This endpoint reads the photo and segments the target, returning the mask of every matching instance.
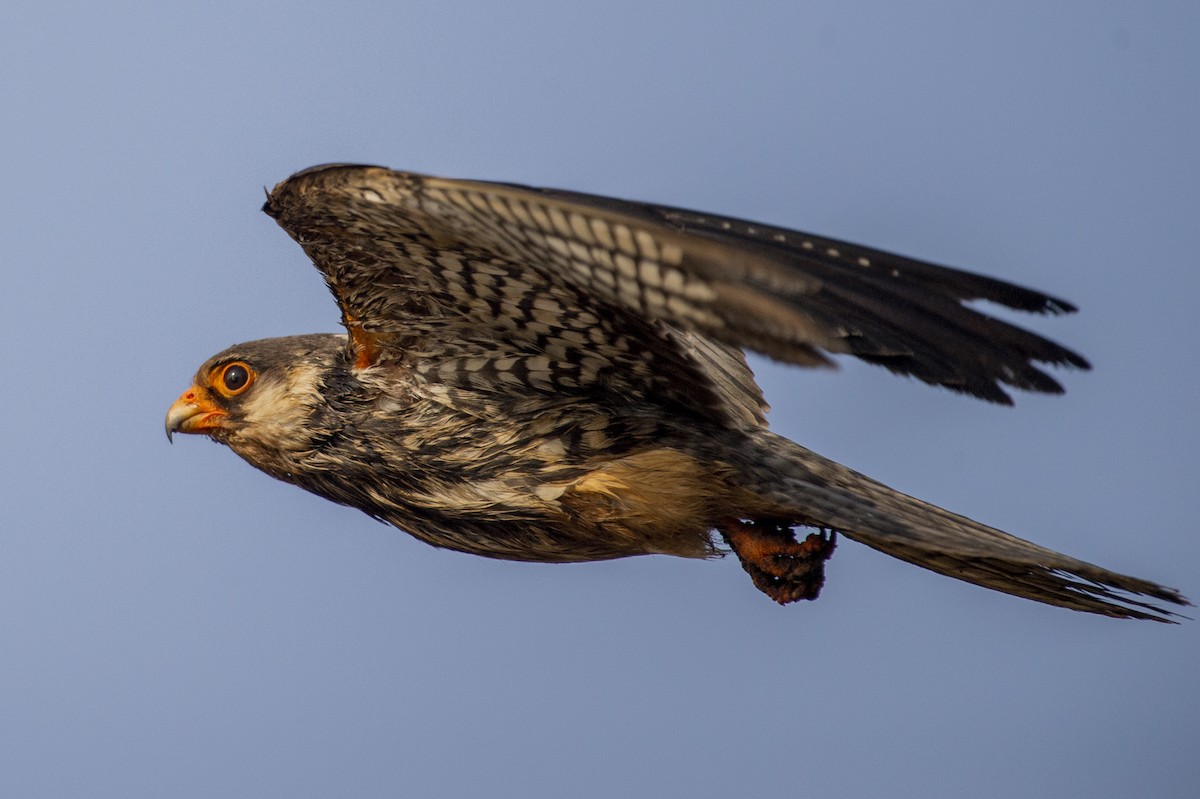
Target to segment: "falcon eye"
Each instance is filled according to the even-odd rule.
[[[236,362],[225,366],[220,374],[218,387],[228,396],[233,396],[242,392],[250,384],[253,375],[249,368],[244,363]]]

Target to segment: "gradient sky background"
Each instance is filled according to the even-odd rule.
[[[450,176],[516,181],[664,202],[791,226],[1028,283],[1079,303],[1080,315],[1029,323],[1092,358],[1094,373],[1065,375],[1066,397],[1019,396],[1016,409],[995,408],[849,362],[839,373],[804,372],[755,361],[779,431],[898,488],[1063,551],[1199,595],[1200,322],[1200,6],[1192,2],[790,3],[511,2],[252,4],[42,3],[7,9],[0,33],[0,193],[3,519],[0,535],[0,795],[13,797],[644,796],[995,797],[1200,795],[1200,626],[1121,622],[1037,605],[952,581],[844,542],[820,602],[779,609],[755,590],[736,563],[649,558],[580,566],[519,565],[447,553],[255,472],[227,450],[190,436],[168,447],[161,419],[202,360],[237,340],[337,329],[337,310],[300,249],[259,210],[264,188],[316,162],[361,161]]]

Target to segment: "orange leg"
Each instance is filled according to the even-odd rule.
[[[824,583],[824,562],[830,558],[836,546],[836,531],[823,529],[807,536],[803,542],[797,541],[790,524],[786,522],[727,520],[718,528],[725,540],[739,558],[745,571],[750,575],[756,587],[780,604],[816,599]]]

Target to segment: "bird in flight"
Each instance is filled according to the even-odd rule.
[[[817,598],[838,534],[941,574],[1040,602],[1104,615],[1170,621],[1175,614],[1155,603],[1189,604],[1177,591],[1063,555],[894,490],[767,430],[765,401],[744,358],[744,348],[803,367],[831,365],[830,355],[845,354],[987,401],[1012,404],[1005,387],[1045,393],[1063,392],[1041,365],[1089,368],[1080,354],[963,304],[981,299],[1022,311],[1057,314],[1075,310],[1069,303],[1007,282],[787,229],[675,208],[502,183],[445,179],[369,166],[334,164],[301,171],[274,187],[263,207],[313,260],[338,303],[346,333],[305,335],[240,343],[208,359],[166,416],[166,431],[207,435],[270,475],[393,525],[432,545],[494,558],[547,562],[591,561],[646,554],[710,557],[732,550],[759,589],[779,603]]]

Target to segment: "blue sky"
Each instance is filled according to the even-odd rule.
[[[224,449],[190,437],[167,446],[162,416],[204,358],[238,340],[337,329],[337,311],[303,253],[259,210],[263,188],[312,163],[355,160],[450,176],[516,181],[657,201],[795,227],[1026,283],[1079,303],[1078,316],[1028,323],[1090,357],[1095,371],[1065,375],[1065,397],[1019,396],[1016,409],[994,408],[854,363],[820,374],[755,361],[778,431],[892,486],[1079,557],[1200,594],[1196,310],[1200,300],[1200,9],[1193,3],[507,3],[217,4],[41,4],[8,10],[0,34],[0,229],[7,286],[0,296],[3,504],[0,557],[0,795],[36,797],[575,796],[1194,796],[1200,793],[1200,626],[1119,622],[1036,605],[941,578],[845,541],[819,602],[779,609],[755,591],[736,563],[648,558],[573,567],[502,563],[433,550],[396,531],[259,474]]]

